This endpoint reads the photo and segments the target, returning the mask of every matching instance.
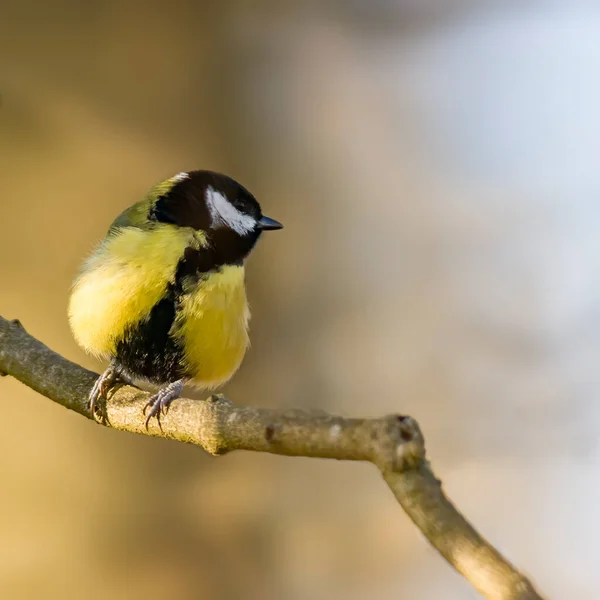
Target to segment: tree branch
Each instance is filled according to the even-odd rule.
[[[198,445],[214,456],[239,449],[285,455],[367,461],[377,466],[403,509],[441,555],[485,597],[491,600],[543,600],[529,581],[471,526],[445,495],[425,456],[424,440],[418,424],[411,417],[392,415],[377,419],[342,418],[324,413],[299,410],[288,411],[240,407],[221,396],[202,401],[186,399],[177,400],[161,420],[162,430],[153,422],[146,432],[142,410],[150,395],[132,386],[123,386],[112,393],[106,404],[106,425],[125,431],[168,438]],[[65,359],[28,334],[18,321],[8,321],[0,317],[0,375],[10,375],[55,402],[88,418],[93,419],[87,408],[87,396],[98,375]]]

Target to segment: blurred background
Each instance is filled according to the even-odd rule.
[[[72,340],[65,315],[69,286],[79,264],[118,213],[158,181],[184,169],[207,168],[226,172],[247,186],[285,230],[262,241],[248,263],[253,347],[226,393],[238,403],[276,407],[316,407],[345,415],[377,416],[390,412],[410,413],[422,423],[434,467],[454,501],[500,550],[525,571],[548,597],[589,600],[599,598],[600,472],[600,234],[600,114],[600,5],[592,1],[346,0],[139,1],[9,0],[0,7],[0,203],[0,315],[21,320],[30,333],[69,358],[97,371],[105,367],[84,356]],[[215,460],[194,447],[102,429],[7,378],[0,380],[0,404],[5,425],[0,440],[0,597],[10,599],[382,599],[469,600],[477,594],[428,546],[402,512],[372,466],[236,453]]]

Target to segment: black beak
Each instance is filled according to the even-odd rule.
[[[262,230],[275,230],[282,229],[283,225],[277,221],[267,216],[263,216],[258,222],[258,227]]]

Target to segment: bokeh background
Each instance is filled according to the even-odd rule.
[[[185,169],[210,168],[230,174],[256,193],[267,213],[285,223],[284,231],[264,237],[248,263],[248,285],[252,308],[252,350],[226,393],[240,404],[317,407],[345,415],[368,416],[400,411],[417,417],[426,433],[430,457],[449,494],[470,519],[551,598],[594,599],[600,595],[600,445],[600,202],[600,5],[586,1],[350,0],[139,1],[5,0],[0,7],[0,315],[21,320],[30,332],[67,357],[97,371],[103,367],[83,355],[70,336],[66,316],[69,287],[79,262],[104,234],[111,219],[157,181]],[[403,598],[466,600],[478,597],[420,537],[371,466],[237,453],[216,460],[194,447],[102,429],[5,377],[0,382],[0,597],[10,599],[372,599]]]

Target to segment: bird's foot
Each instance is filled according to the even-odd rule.
[[[133,385],[133,383],[122,371],[119,367],[112,363],[111,363],[107,369],[98,377],[88,397],[88,407],[94,419],[96,418],[95,410],[98,402],[101,398],[106,399],[110,390],[118,383],[124,383],[129,385]]]
[[[182,379],[171,383],[161,389],[154,395],[148,401],[144,408],[144,414],[148,411],[147,417],[145,423],[146,430],[148,429],[148,425],[151,418],[155,417],[160,428],[160,419],[161,413],[166,415],[168,411],[169,406],[173,400],[179,398],[185,384],[185,380]]]

